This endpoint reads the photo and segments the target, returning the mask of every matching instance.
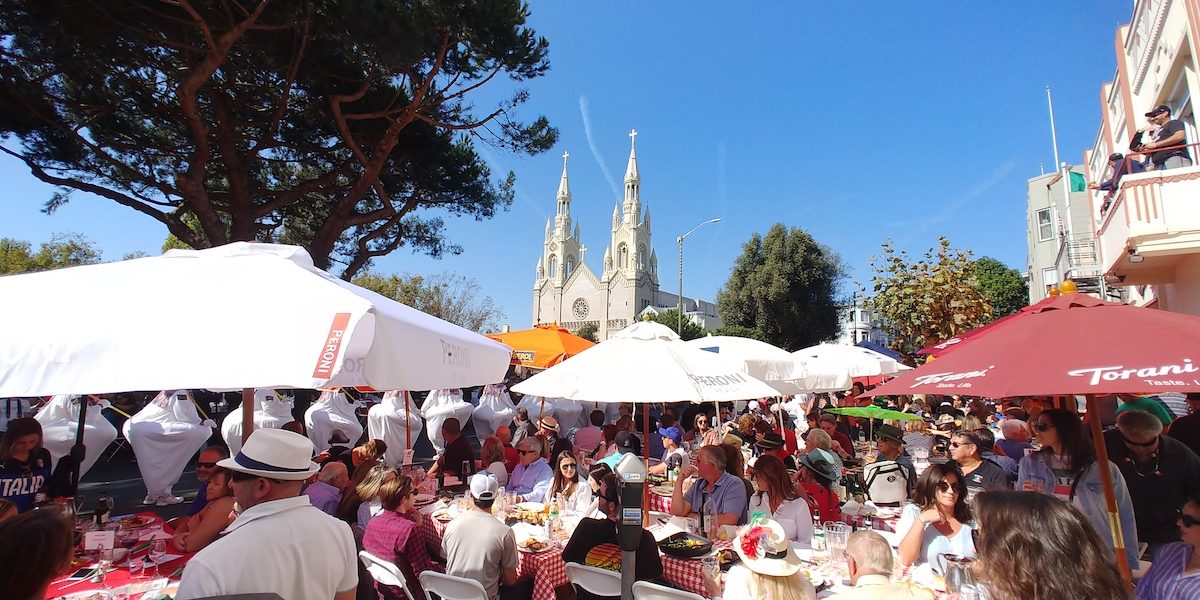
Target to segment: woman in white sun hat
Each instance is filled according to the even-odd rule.
[[[789,542],[782,526],[774,520],[758,518],[741,530],[734,543],[734,548],[740,559],[726,574],[723,598],[752,598],[768,600],[815,600],[815,588],[800,571],[800,559]]]

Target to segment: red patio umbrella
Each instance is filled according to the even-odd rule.
[[[1050,296],[1032,305],[1021,308],[1018,312],[1011,314],[984,325],[952,337],[937,344],[920,349],[915,354],[926,355],[938,358],[944,354],[953,351],[963,343],[1002,325],[1006,324],[1011,320],[1020,318],[1036,312],[1061,296]]]
[[[1140,394],[1150,390],[1200,393],[1200,317],[1106,302],[1080,293],[1051,298],[989,328],[985,335],[977,335],[930,363],[909,371],[870,391],[868,395],[931,394],[958,394],[996,398],[1053,395],[1088,395],[1089,407],[1097,396],[1118,393]],[[1099,469],[1112,525],[1118,568],[1127,581],[1131,581],[1116,515],[1117,508],[1109,469]],[[1089,419],[1100,465],[1109,462],[1098,419]]]

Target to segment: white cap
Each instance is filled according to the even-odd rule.
[[[473,497],[480,500],[494,500],[499,488],[498,480],[490,473],[479,473],[472,476],[470,480],[470,490]]]

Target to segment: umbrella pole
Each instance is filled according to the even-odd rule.
[[[1111,471],[1108,466],[1109,462],[1108,455],[1100,422],[1098,416],[1094,414],[1089,418],[1094,446],[1095,446],[1097,465],[1101,478],[1102,487],[1108,512],[1111,536],[1112,536],[1117,569],[1125,585],[1127,591],[1132,591],[1132,575],[1128,562],[1124,545],[1121,525],[1116,502]],[[1097,398],[1093,395],[1088,395],[1089,411],[1094,411]]]
[[[69,456],[73,459],[69,475],[71,496],[77,495],[79,480],[81,476],[81,467],[86,455],[86,446],[84,442],[89,395],[81,395],[79,399],[80,413],[77,427],[75,443],[69,452]]]
[[[402,398],[405,404],[405,416],[406,438],[406,450],[407,450],[412,448],[411,437],[411,428],[409,424],[411,417],[409,404],[410,400],[409,392],[406,390],[402,392]]]
[[[544,415],[545,397],[542,395],[538,418],[538,424],[540,427],[542,416]]]
[[[646,408],[643,412],[643,456],[647,469],[649,465],[649,419],[648,415],[651,404],[647,404]],[[643,496],[642,500],[643,512],[643,527],[648,527],[649,499],[649,486],[643,483]]]
[[[254,427],[254,414],[256,407],[255,388],[243,388],[242,393],[241,407],[243,411],[242,416],[242,438],[241,443],[244,446]]]

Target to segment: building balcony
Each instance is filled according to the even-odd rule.
[[[1123,285],[1140,285],[1172,282],[1179,263],[1200,253],[1200,166],[1182,168],[1127,175],[1120,180],[1120,187],[1107,210],[1101,214],[1097,227],[1101,266],[1109,281]]]

